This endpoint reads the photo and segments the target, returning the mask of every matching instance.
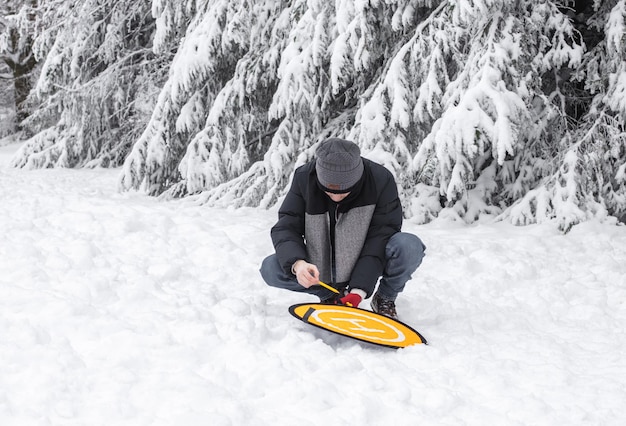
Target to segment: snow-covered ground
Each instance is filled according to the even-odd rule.
[[[117,170],[14,170],[6,166],[16,145],[0,146],[0,424],[5,425],[481,425],[623,425],[626,421],[623,406],[626,396],[626,227],[586,222],[562,236],[551,225],[516,227],[503,223],[468,226],[440,221],[422,227],[407,222],[404,229],[418,234],[428,246],[426,259],[397,303],[401,319],[420,331],[431,343],[400,350],[381,348],[332,335],[291,318],[287,306],[314,298],[266,287],[258,273],[259,263],[272,249],[268,233],[277,212],[253,209],[223,210],[194,205],[190,200],[161,202],[137,193],[116,193]]]

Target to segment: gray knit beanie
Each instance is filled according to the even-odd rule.
[[[349,191],[359,180],[363,173],[363,162],[360,155],[360,148],[354,143],[343,139],[335,138],[330,138],[322,142],[318,147],[316,151],[316,171],[318,180],[326,191],[336,193],[344,193]]]

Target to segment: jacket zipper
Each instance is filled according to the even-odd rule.
[[[336,203],[334,214],[334,222],[332,221],[330,216],[331,212],[328,212],[329,222],[329,239],[331,246],[331,257],[330,261],[331,271],[331,281],[333,285],[337,285],[336,259],[336,230],[337,226],[340,216],[338,210],[338,206]]]
[[[329,225],[328,230],[328,234],[330,246],[330,271],[331,285],[335,286],[336,282],[335,260],[334,245],[334,224],[331,216],[331,212],[328,212],[328,221]]]

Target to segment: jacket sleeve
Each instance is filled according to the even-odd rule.
[[[385,254],[386,246],[390,237],[401,230],[402,222],[402,208],[398,195],[396,182],[390,172],[387,172],[387,177],[380,192],[363,248],[351,275],[350,288],[358,288],[364,290],[369,298],[372,294],[378,279],[382,274],[385,266]]]
[[[291,187],[284,200],[279,210],[278,214],[279,218],[276,224],[271,228],[271,237],[279,263],[286,273],[290,273],[293,263],[300,259],[306,259],[306,249],[304,239],[305,202],[300,182],[300,174],[298,169],[294,175]]]

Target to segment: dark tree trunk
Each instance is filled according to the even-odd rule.
[[[14,94],[16,115],[18,130],[22,130],[22,123],[30,114],[26,100],[32,88],[31,74],[36,64],[36,62],[31,55],[29,59],[22,63],[13,64],[11,67],[13,74]]]

